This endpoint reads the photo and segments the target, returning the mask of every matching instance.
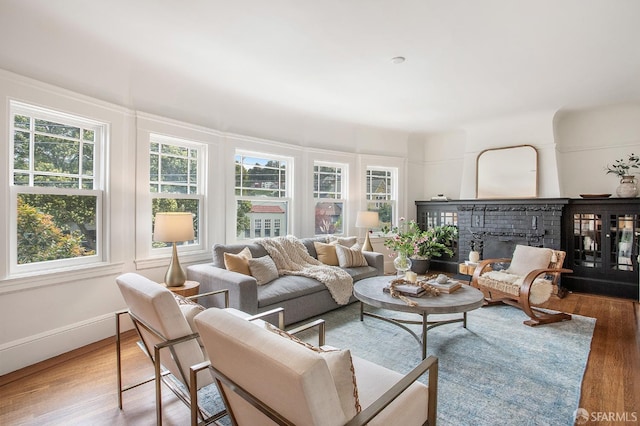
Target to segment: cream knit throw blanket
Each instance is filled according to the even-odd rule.
[[[315,279],[326,285],[326,286],[334,300],[340,305],[347,304],[352,293],[353,289],[353,279],[347,272],[338,267],[326,265],[311,256],[302,242],[295,237],[290,235],[278,237],[258,239],[254,242],[263,246],[273,260],[276,265],[279,275],[294,275],[303,276]]]

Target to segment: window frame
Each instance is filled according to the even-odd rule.
[[[314,235],[318,236],[329,235],[346,235],[347,233],[348,214],[347,210],[348,204],[348,169],[349,165],[344,163],[328,161],[313,161],[313,172],[312,181],[313,187],[312,194],[314,202],[313,207],[313,225]],[[341,215],[342,223],[342,228],[340,232],[332,233],[318,234],[317,231],[315,214],[317,205],[323,202],[327,202],[327,200],[331,200],[331,202],[342,204],[342,211]],[[332,191],[336,195],[340,194],[340,197],[334,198],[327,197],[325,198],[317,197],[322,192],[316,186],[316,175],[320,173],[317,169],[321,167],[328,167],[336,169],[340,169],[339,175],[340,177],[340,191]]]
[[[10,248],[8,252],[8,277],[37,274],[38,273],[80,269],[89,266],[105,264],[107,255],[105,236],[106,220],[105,204],[106,192],[106,147],[109,141],[110,125],[106,122],[10,99],[8,111],[8,158],[8,169],[9,205],[8,220]],[[35,262],[18,265],[17,202],[20,194],[33,194],[71,196],[91,196],[96,198],[95,225],[95,254],[69,258]],[[33,186],[33,174],[37,174],[34,165],[33,151],[34,135],[38,132],[30,127],[30,146],[29,185],[15,185],[14,174],[16,170],[14,162],[15,132],[26,130],[15,126],[15,115],[29,116],[31,120],[43,120],[80,128],[84,130],[89,129],[94,132],[93,151],[93,166],[92,189],[50,187],[44,186]],[[84,144],[80,136],[80,146]],[[83,153],[80,147],[78,154]],[[82,180],[80,170],[78,176]]]
[[[369,205],[371,203],[387,204],[391,206],[391,219],[389,225],[397,224],[398,219],[399,197],[398,187],[399,185],[399,172],[397,167],[367,165],[365,169],[365,180],[364,184],[365,202],[365,209],[370,210]],[[382,171],[389,174],[388,178],[390,181],[387,186],[391,188],[385,193],[391,198],[384,200],[377,200],[370,198],[374,192],[367,191],[367,188],[371,189],[370,181],[372,178],[369,173],[373,171]],[[380,227],[372,229],[372,233],[377,236],[381,235],[380,229],[384,223],[381,218],[380,223]],[[372,210],[371,211],[380,211],[378,210]]]
[[[150,131],[147,146],[147,174],[146,189],[149,215],[153,215],[153,200],[158,199],[198,200],[198,219],[196,239],[194,243],[176,243],[180,248],[181,253],[190,253],[204,250],[206,239],[206,224],[204,218],[206,210],[206,176],[207,144],[180,137],[176,137]],[[193,186],[197,187],[197,193],[151,192],[151,148],[154,143],[181,147],[197,151],[197,167],[196,165],[197,183]],[[152,238],[153,234],[153,216],[147,223],[149,236],[146,240],[146,248],[149,256],[154,257],[165,256],[171,253],[172,245],[166,243],[164,247],[154,247]],[[161,149],[159,149],[159,162],[161,162]],[[189,191],[189,183],[185,184]],[[163,184],[158,181],[158,186]]]
[[[232,178],[233,186],[234,214],[233,229],[234,241],[248,241],[259,237],[243,236],[239,235],[237,230],[238,216],[238,203],[242,201],[247,201],[264,204],[285,204],[285,213],[284,218],[286,225],[286,229],[279,235],[287,235],[291,229],[293,181],[294,158],[287,156],[236,148],[233,154],[233,173]],[[242,185],[237,185],[236,178],[236,168],[238,156],[255,158],[268,161],[276,161],[285,163],[284,172],[284,188],[276,190],[285,194],[285,197],[274,197],[255,195],[242,195],[243,189]],[[241,195],[235,193],[240,188]],[[276,227],[274,226],[271,230],[275,233]],[[249,229],[249,235],[251,235],[251,226]],[[279,219],[273,218],[274,222]],[[246,234],[246,229],[242,235]],[[261,226],[261,235],[263,229]]]

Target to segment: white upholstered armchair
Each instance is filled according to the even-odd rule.
[[[198,377],[197,384],[194,388],[190,379],[190,367],[206,360],[208,356],[199,341],[199,336],[192,319],[205,309],[201,306],[176,295],[160,284],[134,273],[128,273],[117,277],[116,282],[129,309],[116,313],[116,343],[118,402],[122,410],[122,396],[124,392],[145,383],[155,380],[156,398],[156,424],[162,425],[162,386],[163,382],[181,400],[190,407],[190,388],[197,390],[210,385],[215,392],[212,375],[207,371],[202,371]],[[139,383],[123,386],[121,359],[121,315],[130,315],[140,339],[140,344],[154,366],[154,376]],[[196,416],[201,419],[214,420],[223,416],[226,412],[211,413],[200,406],[192,407]],[[200,298],[212,296],[222,300],[218,304],[223,307],[228,306],[228,293],[225,289],[193,296]],[[253,317],[238,310],[227,308],[229,314],[245,320]],[[279,323],[281,327],[284,322],[283,312],[279,309]],[[274,315],[274,310],[261,315],[263,316]]]
[[[233,425],[277,424],[282,425],[385,425],[396,424],[405,426],[435,424],[437,399],[437,358],[430,356],[405,376],[381,366],[351,355],[349,351],[323,347],[315,348],[303,343],[279,330],[268,327],[257,327],[222,310],[211,308],[196,316],[195,322],[212,361],[192,367],[192,377],[202,370],[210,370],[220,389]],[[428,371],[429,387],[416,380]]]

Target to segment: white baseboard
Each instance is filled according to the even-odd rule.
[[[42,333],[13,341],[0,345],[0,376],[20,369],[95,342],[115,335],[115,319],[113,313],[92,318]],[[127,316],[123,316],[122,330],[133,328]]]

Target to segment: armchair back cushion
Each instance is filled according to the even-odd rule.
[[[523,276],[536,269],[545,269],[549,267],[553,254],[553,250],[548,248],[542,248],[523,245],[517,245],[514,251],[510,266],[507,270],[507,272],[514,275]]]
[[[217,308],[211,308],[196,316],[195,321],[211,360],[212,366],[280,414],[295,424],[316,425],[342,425],[349,419],[344,413],[334,381],[326,361],[320,354],[310,350],[290,340],[234,316]],[[229,409],[235,417],[238,424],[266,424],[270,423],[264,415],[223,384],[222,389],[229,403]]]
[[[172,292],[163,286],[138,274],[128,273],[118,277],[116,281],[130,312],[168,339],[173,339],[189,335],[193,333],[190,326]],[[197,341],[193,339],[174,345],[175,353],[181,367],[182,375],[175,359],[169,353],[168,349],[164,349],[161,357],[162,363],[175,377],[184,382],[188,380],[190,366],[205,360],[204,354]],[[145,343],[153,355],[153,346],[162,340],[141,328],[140,332]],[[198,384],[202,386],[212,383],[211,375],[207,373],[206,375],[199,376]]]

